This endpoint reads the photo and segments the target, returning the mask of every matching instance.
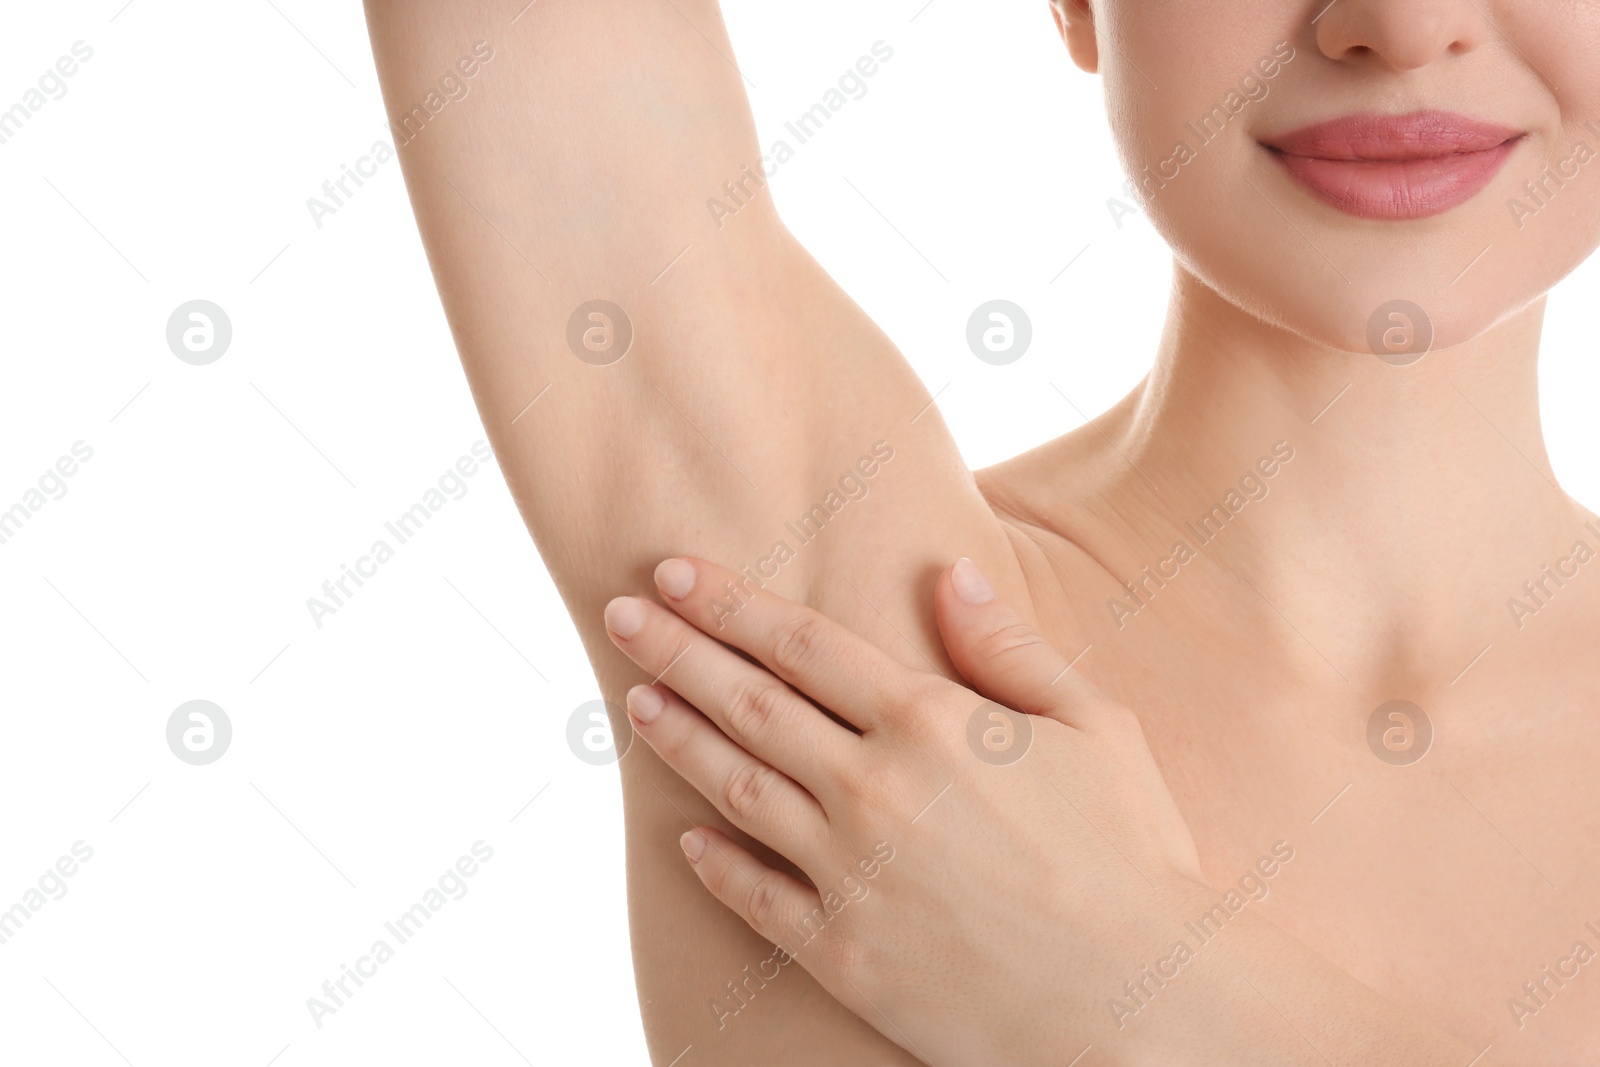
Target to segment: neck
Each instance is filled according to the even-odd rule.
[[[1536,368],[1542,300],[1472,342],[1430,354],[1407,367],[1320,346],[1240,312],[1180,267],[1156,367],[1143,385],[1099,424],[1127,461],[1110,492],[1154,544],[1178,527],[1193,545],[1223,527],[1201,552],[1256,592],[1240,621],[1272,634],[1289,659],[1312,672],[1336,671],[1352,683],[1449,677],[1488,643],[1517,630],[1508,598],[1528,600],[1524,583],[1538,581],[1581,539],[1600,551],[1600,536],[1583,527],[1587,516],[1558,488],[1545,451],[1539,417]],[[1238,512],[1208,524],[1199,521],[1230,494]]]

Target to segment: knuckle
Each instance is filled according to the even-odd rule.
[[[978,651],[987,658],[996,658],[1009,655],[1019,651],[1030,650],[1047,644],[1037,631],[1019,618],[1014,619],[985,634],[978,641]]]
[[[810,612],[799,612],[784,621],[774,636],[771,649],[772,663],[780,671],[792,677],[797,676],[815,663],[825,645],[825,627],[819,616]]]
[[[861,940],[847,936],[834,938],[830,947],[831,964],[838,974],[857,987],[872,985],[872,953]]]
[[[952,732],[952,725],[945,721],[947,716],[921,705],[913,705],[893,725],[893,735],[895,739],[915,749],[926,750],[935,755],[942,754],[946,746],[946,736]],[[882,778],[869,777],[866,784],[870,785]]]
[[[900,821],[909,819],[916,814],[916,809],[907,810],[910,804],[909,796],[913,790],[904,779],[904,774],[878,766],[854,771],[842,776],[838,788],[853,810],[877,817]]]
[[[777,714],[784,696],[783,690],[773,682],[760,679],[752,679],[739,684],[728,704],[727,717],[729,727],[737,740],[748,742],[759,737]]]
[[[956,707],[971,703],[974,707],[980,698],[952,682],[939,676],[923,675],[907,684],[903,699],[889,720],[896,734],[916,743],[936,742],[950,732],[952,716]]]
[[[657,732],[648,738],[649,747],[653,749],[659,757],[671,767],[677,768],[682,767],[691,742],[691,732],[669,729]]]
[[[779,878],[775,872],[770,871],[759,874],[749,895],[747,909],[749,922],[757,931],[767,931],[775,928],[780,890]]]
[[[709,864],[702,862],[699,867],[707,888],[714,897],[720,901],[731,903],[734,898],[730,897],[730,891],[734,888],[736,876],[732,864],[722,860],[719,857],[717,862]]]
[[[922,674],[909,689],[911,714],[918,720],[943,723],[952,709],[978,699],[979,695],[956,682],[939,675]]]
[[[858,768],[844,768],[839,771],[836,781],[838,790],[853,807],[869,810],[877,809],[880,794],[883,788],[881,768],[863,766]]]
[[[1109,701],[1098,702],[1092,710],[1093,718],[1105,733],[1122,740],[1144,742],[1144,737],[1142,724],[1137,714],[1125,705]]]
[[[653,666],[655,671],[663,676],[690,651],[696,641],[693,635],[681,632],[675,632],[659,645],[659,653]]]
[[[773,781],[773,772],[762,764],[752,760],[731,775],[724,791],[725,801],[730,812],[742,819],[747,819],[761,804]]]

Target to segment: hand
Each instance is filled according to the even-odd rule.
[[[1067,1063],[1107,1024],[1105,1004],[1160,944],[1182,901],[1193,901],[1202,882],[1194,845],[1131,712],[1101,695],[992,591],[975,566],[964,560],[937,581],[935,611],[951,659],[979,691],[908,668],[817,612],[757,589],[732,602],[722,591],[740,576],[703,560],[666,560],[655,573],[668,610],[649,601],[621,596],[606,607],[607,628],[619,648],[661,684],[630,689],[626,702],[637,732],[737,828],[791,860],[811,883],[769,866],[726,834],[705,826],[683,834],[683,848],[707,888],[762,935],[799,961],[829,992],[899,1045],[930,1064]]]

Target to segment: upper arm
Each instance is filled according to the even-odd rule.
[[[650,571],[664,555],[691,553],[750,571],[782,594],[813,604],[908,662],[948,670],[931,619],[931,577],[960,553],[974,557],[1007,596],[1022,593],[1015,558],[918,378],[887,339],[784,229],[767,192],[745,178],[746,205],[719,226],[706,201],[759,167],[760,152],[742,81],[715,0],[542,0],[517,14],[521,2],[368,0],[368,18],[386,103],[422,236],[476,403],[521,511],[579,629],[609,701],[643,678],[606,640],[600,610],[613,594],[650,590]],[[717,1027],[709,1003],[771,951],[703,891],[675,847],[685,818],[721,824],[713,809],[639,745],[622,763],[628,823],[631,915],[640,990],[653,1051],[669,1060],[692,1042],[704,1053],[777,1064],[801,1052],[773,1042],[793,1027],[886,1062],[899,1054],[794,968],[783,968],[783,992],[753,999],[734,1026]],[[568,341],[573,312],[594,299],[619,305],[632,329],[631,349],[617,362],[580,359]],[[459,60],[491,52],[467,78]]]

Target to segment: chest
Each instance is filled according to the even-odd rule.
[[[1228,575],[1188,574],[1182,579],[1122,590],[1088,554],[1044,538],[1027,582],[1042,631],[1096,684],[1139,714],[1151,751],[1193,835],[1207,880],[1219,891],[1234,890],[1254,909],[1393,1002],[1419,1012],[1479,1050],[1492,1044],[1497,1063],[1548,1067],[1600,1064],[1600,687],[1600,596],[1542,619],[1536,639],[1506,626],[1481,638],[1496,645],[1459,685],[1459,662],[1429,672],[1426,652],[1398,647],[1392,661],[1413,667],[1409,672],[1324,672],[1304,631],[1262,608],[1262,598]],[[1326,622],[1301,619],[1321,640]]]
[[[1600,1063],[1600,775],[1599,693],[1588,693],[1584,673],[1503,669],[1467,698],[1444,687],[1421,706],[1392,708],[1373,695],[1273,692],[1240,664],[1186,666],[1170,659],[1164,672],[1131,651],[1116,694],[1145,717],[1147,739],[1194,836],[1207,877],[1218,890],[1236,888],[1264,915],[1382,994],[1427,1016],[1480,1049],[1492,1043],[1502,1062],[1547,1065]]]

